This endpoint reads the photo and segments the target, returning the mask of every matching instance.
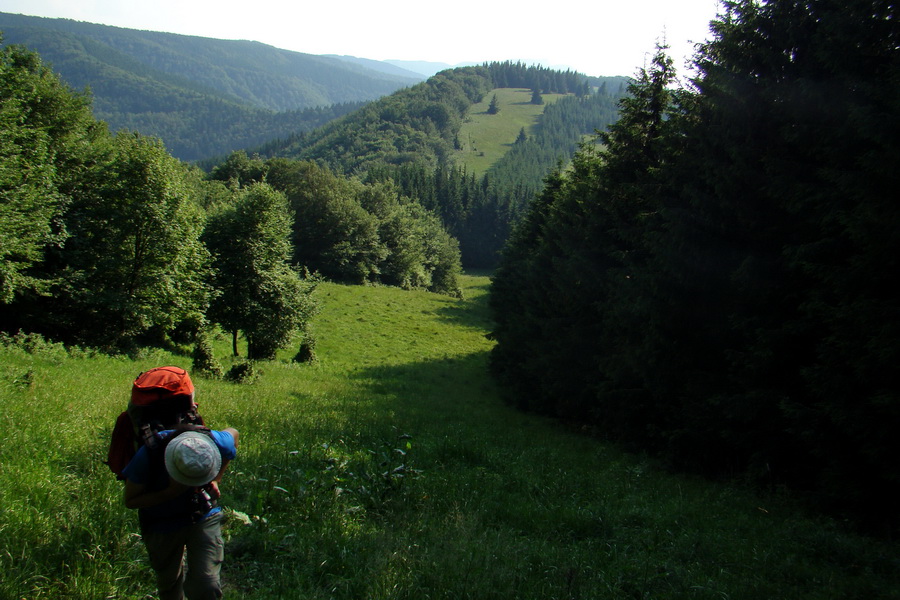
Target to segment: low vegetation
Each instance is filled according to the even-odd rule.
[[[239,428],[243,445],[223,484],[228,512],[225,577],[227,597],[238,599],[609,598],[871,599],[900,597],[900,562],[895,545],[854,535],[837,522],[813,516],[776,492],[764,495],[665,472],[649,459],[623,452],[555,422],[522,413],[502,403],[487,370],[489,320],[486,307],[487,276],[464,276],[465,299],[392,288],[323,284],[317,289],[323,309],[313,322],[319,339],[317,364],[299,366],[286,353],[274,361],[256,363],[258,378],[251,385],[196,378],[201,411],[213,426]],[[137,518],[121,504],[121,486],[102,463],[113,421],[127,400],[131,380],[142,370],[168,362],[191,368],[186,355],[147,351],[136,359],[112,358],[46,343],[33,336],[6,337],[0,353],[0,598],[42,599],[144,598],[153,593],[152,575],[137,533]],[[216,354],[227,365],[231,339],[212,339]]]

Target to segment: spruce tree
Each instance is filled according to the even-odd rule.
[[[515,141],[515,144],[521,144],[527,141],[527,135],[524,127],[522,127],[519,132]]]
[[[900,404],[887,375],[900,354],[898,315],[896,296],[886,291],[897,277],[898,237],[892,233],[900,223],[900,210],[893,200],[898,184],[897,108],[900,104],[894,84],[899,75],[897,10],[890,2],[855,0],[850,2],[778,0],[762,3],[744,0],[725,3],[725,15],[714,24],[715,39],[701,50],[696,85],[701,94],[688,139],[685,169],[690,204],[684,204],[672,229],[683,232],[675,244],[684,254],[679,272],[706,283],[691,296],[704,317],[694,345],[710,349],[693,355],[720,367],[706,407],[715,405],[726,421],[720,428],[741,431],[739,454],[765,467],[768,474],[814,487],[844,508],[884,515],[888,510],[882,500],[900,491],[898,470],[882,459],[900,452],[893,424],[900,421]]]
[[[524,382],[531,407],[556,415],[593,422],[611,433],[641,436],[652,419],[640,414],[634,397],[647,394],[645,364],[653,358],[646,341],[653,331],[649,302],[640,296],[653,288],[642,275],[649,260],[646,238],[652,238],[660,201],[658,173],[665,155],[673,97],[674,68],[663,47],[659,48],[651,70],[642,72],[621,103],[621,119],[602,137],[608,151],[602,152],[593,144],[586,144],[575,156],[569,169],[548,179],[545,191],[533,202],[505,251],[491,295],[498,325],[494,365],[505,381]]]
[[[491,100],[488,108],[487,113],[493,115],[497,114],[500,110],[498,100],[496,94],[494,94]]]

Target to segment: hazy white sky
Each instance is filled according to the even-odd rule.
[[[436,2],[429,0],[238,0],[0,0],[0,12],[72,19],[115,26],[226,39],[250,39],[285,49],[314,54],[340,54],[380,60],[419,60],[450,63],[521,60],[551,67],[569,67],[589,75],[632,75],[645,64],[658,39],[667,39],[677,66],[683,71],[683,57],[692,55],[692,42],[704,42],[718,7],[717,0],[549,0],[451,0]]]

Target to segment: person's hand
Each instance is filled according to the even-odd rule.
[[[219,483],[213,479],[207,486],[209,494],[212,499],[220,499],[221,495],[219,488]]]

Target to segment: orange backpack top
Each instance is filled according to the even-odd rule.
[[[126,410],[119,415],[113,429],[106,463],[119,479],[124,479],[122,472],[142,444],[152,449],[158,441],[158,433],[181,424],[205,425],[197,410],[198,406],[194,401],[194,388],[188,373],[179,367],[163,366],[141,373],[135,380],[132,387],[131,399]]]
[[[169,401],[175,398],[194,397],[194,387],[187,371],[178,367],[169,366],[155,368],[142,373],[133,382],[131,397],[131,404],[135,406],[149,406],[161,401]]]

